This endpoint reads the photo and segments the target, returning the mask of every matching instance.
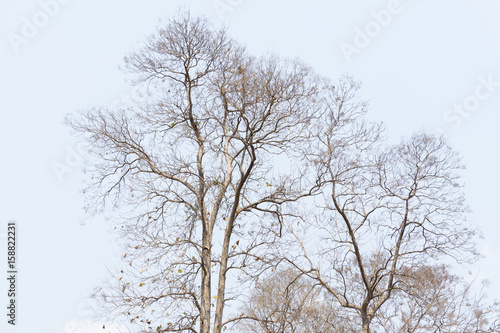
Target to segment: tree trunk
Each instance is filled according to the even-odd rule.
[[[211,297],[211,234],[210,230],[203,230],[202,253],[202,270],[201,279],[202,277],[201,286],[201,300],[200,323],[200,333],[209,333],[210,331]]]
[[[221,258],[221,262],[219,274],[218,288],[216,310],[214,322],[214,326],[213,333],[217,333],[221,332],[222,328],[222,320],[225,300],[226,278],[227,267],[229,248],[230,244],[230,240],[232,233],[234,219],[232,218],[228,224],[226,228]]]
[[[362,318],[362,333],[370,333],[370,320],[367,315],[363,315]]]

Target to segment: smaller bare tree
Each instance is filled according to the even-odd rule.
[[[486,285],[485,281],[481,290],[476,296],[472,291],[473,283],[466,283],[461,277],[451,274],[448,266],[440,265],[435,266],[424,266],[408,271],[406,278],[402,278],[401,290],[395,291],[394,297],[384,306],[374,320],[377,326],[384,332],[402,332],[414,333],[437,332],[490,333],[500,331],[500,304],[496,302],[488,304],[485,292]]]
[[[307,333],[311,332],[334,333],[347,332],[342,319],[331,311],[332,300],[327,297],[318,284],[302,276],[295,270],[289,268],[277,271],[256,284],[247,303],[242,307],[243,313],[252,320],[242,321],[239,326],[240,331],[258,333]]]

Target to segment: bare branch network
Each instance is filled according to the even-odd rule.
[[[287,61],[273,55],[253,57],[223,29],[213,28],[208,21],[182,12],[146,40],[143,47],[125,58],[126,67],[138,83],[148,86],[149,93],[139,104],[121,109],[95,107],[68,118],[68,124],[92,145],[93,159],[89,182],[85,190],[89,213],[101,213],[109,204],[117,213],[117,230],[129,248],[123,256],[124,268],[111,274],[109,281],[94,294],[101,300],[103,315],[129,322],[135,332],[176,332],[217,333],[224,330],[251,332],[499,332],[498,304],[486,305],[482,296],[472,295],[459,277],[452,275],[443,260],[467,264],[478,258],[474,243],[476,231],[468,226],[465,216],[468,210],[462,193],[459,172],[463,167],[458,156],[442,139],[420,132],[395,145],[385,145],[382,125],[365,121],[366,105],[355,97],[360,85],[344,75],[336,85],[299,61]]]

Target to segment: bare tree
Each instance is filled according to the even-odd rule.
[[[318,285],[305,278],[292,269],[284,269],[272,273],[266,278],[258,282],[253,290],[249,299],[242,308],[243,312],[252,319],[240,323],[240,332],[267,333],[307,333],[311,332],[334,333],[347,332],[344,321],[332,309],[332,303]]]
[[[441,332],[483,333],[500,331],[500,305],[496,302],[488,304],[484,290],[485,284],[478,294],[474,295],[472,289],[473,283],[465,283],[462,278],[450,273],[449,268],[443,265],[432,266],[414,267],[401,281],[401,286],[400,290],[395,291],[393,296],[374,319],[381,332],[408,332],[412,333]]]
[[[317,201],[316,213],[309,212],[304,227],[304,233],[293,231],[303,254],[289,258],[289,262],[302,273],[317,281],[337,302],[358,326],[360,331],[367,333],[371,331],[371,325],[386,303],[400,293],[426,293],[425,288],[404,288],[408,276],[422,267],[432,266],[449,257],[461,264],[472,262],[478,257],[473,241],[476,231],[466,225],[465,216],[468,210],[461,189],[459,173],[463,167],[458,156],[442,139],[419,132],[396,145],[383,146],[383,131],[381,126],[360,121],[366,106],[356,100],[356,92],[359,85],[347,78],[332,92],[335,103],[330,104],[316,126],[314,144],[305,153],[312,164],[316,166],[318,178],[323,185],[323,199]],[[320,237],[321,241],[308,242],[313,236]],[[310,247],[316,243],[316,252]]]
[[[461,278],[450,273],[450,268],[444,265],[416,267],[411,270],[407,270],[405,275],[401,275],[400,288],[394,289],[391,296],[379,310],[372,320],[373,331],[383,333],[425,333],[434,332],[491,333],[500,332],[500,306],[498,302],[489,303],[484,292],[487,283],[483,282],[483,289],[475,295],[472,290],[473,283],[467,283]],[[359,332],[359,321],[348,309],[344,308],[314,279],[308,279],[298,271],[289,267],[273,273],[256,284],[249,299],[242,308],[247,317],[253,320],[239,323],[240,332],[266,333],[344,333]]]
[[[238,299],[247,281],[253,281],[271,266],[282,233],[283,205],[313,193],[314,185],[305,185],[299,167],[284,171],[276,170],[273,163],[277,158],[295,158],[302,141],[307,139],[307,128],[316,115],[320,81],[308,67],[296,61],[284,61],[272,55],[257,59],[248,55],[243,47],[227,37],[225,30],[213,29],[207,21],[184,13],[171,20],[147,40],[144,47],[125,59],[127,67],[136,77],[136,84],[146,84],[151,92],[141,103],[124,110],[93,108],[67,120],[73,129],[85,136],[93,148],[95,162],[90,170],[93,180],[86,190],[89,212],[100,213],[108,202],[121,213],[118,229],[130,246],[123,259],[129,264],[113,277],[97,294],[104,300],[105,311],[127,318],[144,332],[220,332],[226,325],[244,319],[241,315],[232,316],[225,313],[226,303]],[[231,289],[227,283],[228,279],[239,280]]]

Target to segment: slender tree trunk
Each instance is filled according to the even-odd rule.
[[[226,278],[227,267],[229,247],[230,239],[232,232],[233,227],[233,223],[229,223],[226,229],[223,246],[219,276],[217,298],[216,311],[215,315],[213,333],[220,333],[222,329],[222,320],[225,300]]]
[[[371,322],[367,315],[362,315],[362,333],[370,333],[370,322]]]
[[[210,333],[210,323],[211,303],[210,305],[211,297],[211,242],[212,236],[210,230],[205,230],[203,231],[202,252],[202,270],[201,279],[202,277],[201,286],[201,295],[200,328],[200,333]]]

